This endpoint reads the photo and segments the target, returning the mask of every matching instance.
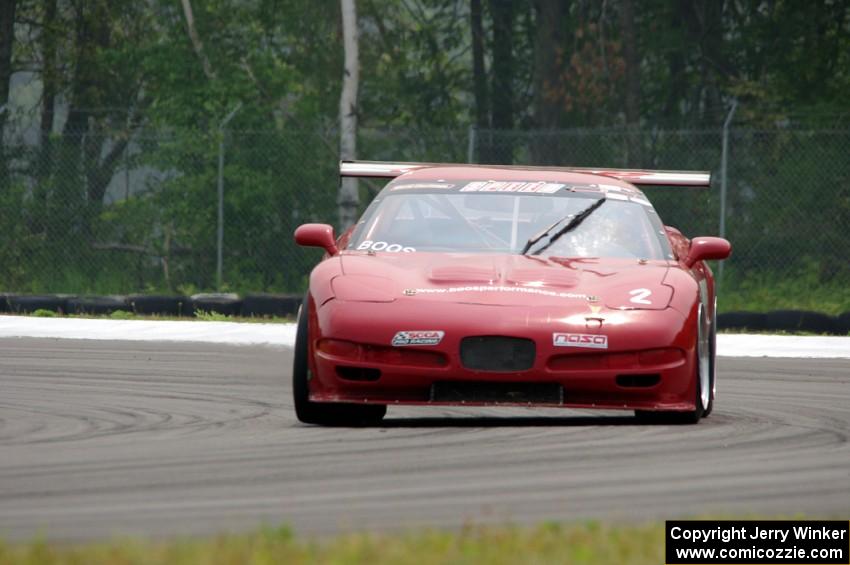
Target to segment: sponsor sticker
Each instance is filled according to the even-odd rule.
[[[599,183],[601,184],[570,184],[566,185],[567,189],[573,192],[603,192],[608,199],[634,202],[651,208],[651,205],[639,190],[633,188],[610,184]]]
[[[438,345],[444,336],[445,331],[437,330],[407,330],[396,333],[392,340],[392,346]]]
[[[365,240],[357,246],[357,250],[397,252],[414,252],[417,250],[412,247],[403,246],[399,244],[394,244],[383,241]]]
[[[538,193],[551,194],[556,192],[565,186],[564,184],[542,182],[502,181],[475,181],[467,184],[459,190],[462,192],[508,192],[531,193]]]
[[[608,339],[606,335],[590,334],[554,333],[553,334],[553,345],[557,347],[578,347],[608,349]]]
[[[623,186],[610,184],[606,184],[600,183],[598,185],[600,189],[604,191],[608,194],[615,193],[628,196],[635,196],[640,194],[640,191],[633,187]]]
[[[567,186],[568,190],[575,192],[589,192],[596,193],[603,192],[600,186],[596,184],[573,183],[568,185]]]
[[[429,189],[451,189],[455,187],[455,184],[439,183],[406,183],[392,186],[390,189],[391,191],[400,190]]]

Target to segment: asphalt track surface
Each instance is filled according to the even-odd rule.
[[[291,408],[289,377],[292,351],[286,348],[18,338],[0,340],[0,537],[25,540],[39,533],[53,539],[88,539],[130,534],[158,536],[238,531],[266,524],[289,523],[299,534],[316,535],[371,529],[387,530],[420,526],[456,527],[465,523],[526,522],[596,518],[628,521],[700,514],[795,513],[848,518],[850,502],[850,360],[719,358],[719,398],[714,415],[695,427],[638,426],[627,413],[562,410],[391,408],[384,427],[365,429],[328,429],[297,424]]]

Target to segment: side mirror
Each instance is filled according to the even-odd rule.
[[[688,254],[684,262],[689,268],[698,261],[707,260],[722,260],[727,258],[731,252],[731,244],[726,239],[715,237],[696,237],[691,242]]]
[[[336,255],[339,251],[336,245],[333,227],[327,224],[319,224],[311,223],[299,226],[294,233],[296,243],[301,246],[320,247],[324,249],[331,255]]]

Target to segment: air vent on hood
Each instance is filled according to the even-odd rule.
[[[431,268],[429,279],[435,282],[462,282],[491,283],[498,280],[498,274],[494,268],[467,266],[463,265],[445,265]]]
[[[538,269],[514,269],[509,272],[507,276],[507,282],[515,284],[524,285],[532,283],[537,283],[541,286],[572,287],[577,286],[581,276],[577,273],[565,270],[559,271],[551,268],[547,269],[536,268]]]

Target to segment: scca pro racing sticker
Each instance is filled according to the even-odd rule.
[[[417,250],[412,247],[403,246],[399,244],[394,244],[384,241],[379,241],[365,240],[357,246],[357,250],[375,251],[398,252],[414,252]]]
[[[414,346],[435,345],[439,344],[444,336],[445,331],[435,330],[420,330],[412,331],[400,331],[392,338],[392,346]]]
[[[607,336],[603,335],[589,334],[553,333],[553,345],[556,347],[576,347],[608,349],[608,341]]]

